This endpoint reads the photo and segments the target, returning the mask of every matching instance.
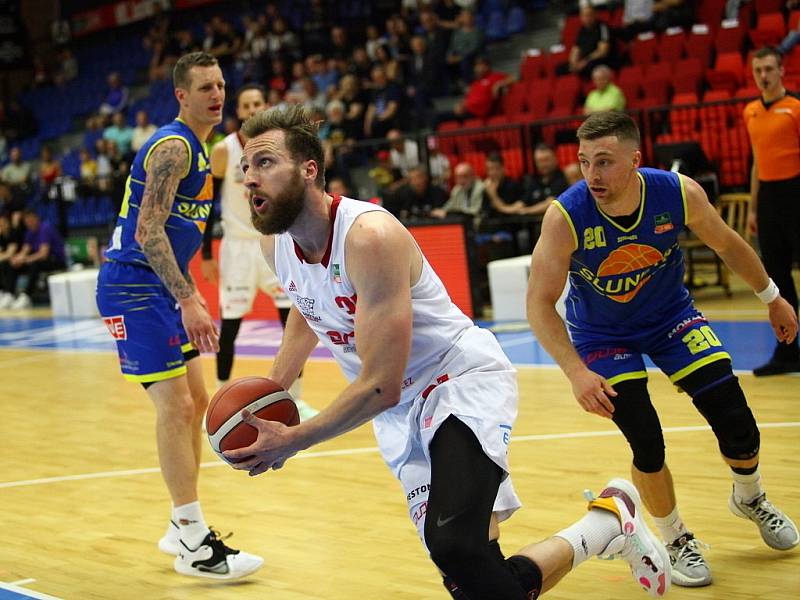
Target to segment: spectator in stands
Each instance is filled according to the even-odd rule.
[[[308,53],[325,52],[329,37],[330,21],[326,7],[322,0],[310,0],[310,5],[308,11],[303,20],[303,48]]]
[[[114,141],[121,157],[128,157],[131,152],[134,129],[127,124],[124,112],[117,112],[112,117],[111,125],[104,130],[103,135],[104,139]]]
[[[694,17],[694,6],[695,2],[683,0],[655,0],[653,3],[653,25],[655,30],[662,31],[672,27],[691,27]]]
[[[786,36],[779,45],[777,49],[783,56],[787,56],[796,45],[800,43],[800,20],[795,29],[788,32]],[[791,0],[786,3],[787,9],[792,9],[792,10],[800,8],[800,0]]]
[[[762,97],[747,104],[743,113],[744,122],[753,148],[753,162],[750,187],[751,195],[748,217],[748,230],[757,235],[763,263],[770,278],[770,285],[762,292],[771,294],[770,305],[779,292],[798,312],[798,293],[792,274],[793,261],[800,256],[800,156],[798,149],[800,142],[800,99],[786,90],[782,79],[784,72],[781,55],[773,48],[762,48],[755,52],[752,59],[753,77]],[[778,342],[769,361],[753,370],[755,376],[765,376],[800,371],[800,347],[796,338],[790,343]]]
[[[329,45],[326,49],[326,56],[338,57],[347,59],[351,56],[353,48],[345,28],[337,25],[331,28]]]
[[[84,197],[95,195],[98,191],[98,164],[87,148],[81,148],[79,152],[79,176],[78,191],[79,195]]]
[[[406,183],[399,187],[394,195],[391,205],[384,203],[384,207],[402,220],[413,218],[427,218],[433,209],[440,208],[447,202],[448,196],[445,190],[432,182],[425,167],[419,165],[409,169]]]
[[[453,0],[441,0],[435,4],[434,9],[437,15],[441,27],[448,30],[454,30],[458,26],[457,21],[458,16],[462,8]]]
[[[611,81],[612,77],[612,71],[607,65],[597,65],[592,71],[592,80],[595,87],[588,93],[584,106],[584,114],[590,114],[596,112],[611,110],[615,110],[620,111],[625,109],[626,103],[626,99],[622,90]]]
[[[475,60],[474,69],[474,80],[469,86],[463,100],[455,106],[454,115],[447,115],[447,117],[460,119],[473,118],[486,118],[494,112],[499,97],[502,90],[514,81],[513,76],[491,70],[491,66],[487,58],[479,57]]]
[[[97,185],[98,191],[102,194],[106,194],[111,190],[112,182],[113,170],[111,162],[106,150],[107,141],[101,138],[96,140],[95,145],[95,158],[97,165]]]
[[[366,26],[366,40],[364,48],[369,60],[375,61],[375,49],[379,44],[386,43],[386,39],[382,37],[377,26],[372,24]]]
[[[422,128],[430,126],[430,111],[432,107],[432,98],[437,94],[437,88],[441,82],[437,80],[435,70],[429,63],[430,57],[428,56],[425,38],[421,36],[414,36],[411,40],[411,54],[406,64],[406,74],[405,78],[407,82],[406,93],[412,104],[417,128]]]
[[[594,8],[588,4],[580,8],[580,16],[581,26],[578,31],[575,43],[570,50],[568,62],[565,67],[560,67],[559,72],[564,73],[569,72],[578,74],[587,79],[595,66],[602,63],[607,64],[611,63],[611,34],[607,24],[597,19]]]
[[[114,114],[126,109],[128,104],[129,94],[127,87],[123,85],[119,73],[113,72],[108,75],[107,81],[108,85],[108,90],[102,103],[99,108],[100,114],[105,116]]]
[[[455,184],[446,203],[440,208],[433,209],[430,214],[433,217],[440,218],[461,215],[474,227],[483,211],[485,191],[484,184],[475,174],[473,167],[469,163],[463,162],[457,165],[455,169]]]
[[[344,179],[339,177],[335,177],[328,179],[326,176],[327,188],[328,194],[335,196],[349,196],[350,192],[349,188]]]
[[[501,154],[493,153],[486,157],[486,177],[483,182],[487,199],[489,203],[489,209],[490,216],[502,216],[512,214],[519,214],[519,210],[522,206],[523,189],[519,182],[506,176],[504,164]]]
[[[40,275],[44,272],[65,268],[65,249],[64,242],[55,227],[45,221],[41,221],[39,215],[33,209],[26,209],[23,214],[23,220],[26,228],[22,245],[18,252],[9,258],[8,264],[10,268],[8,272],[12,290],[16,289],[16,282],[19,275],[25,273],[28,278],[25,290],[14,299],[9,306],[10,309],[27,309],[33,304],[31,300],[38,286]]]
[[[282,55],[294,58],[300,58],[300,43],[297,37],[288,27],[287,21],[280,16],[273,21],[271,30],[267,37],[268,50],[271,55]]]
[[[157,129],[155,125],[149,122],[149,118],[147,112],[144,110],[139,110],[136,114],[136,125],[133,129],[131,140],[131,149],[134,153],[138,151]]]
[[[326,99],[332,97],[338,83],[340,76],[336,68],[336,61],[333,59],[326,59],[320,54],[307,56],[305,63],[307,72],[315,84],[318,90],[326,96]]]
[[[267,86],[269,90],[275,90],[282,94],[288,90],[290,83],[290,76],[287,70],[286,60],[279,56],[273,56],[270,62],[270,71],[267,80]]]
[[[519,214],[529,215],[544,214],[551,202],[567,189],[569,185],[564,173],[559,169],[558,161],[554,150],[545,144],[538,144],[534,151],[534,162],[537,174],[525,178],[524,206],[519,209]]]
[[[462,10],[458,18],[458,27],[451,35],[447,55],[447,63],[456,67],[459,77],[465,85],[472,81],[474,60],[484,48],[484,36],[482,31],[475,26],[475,18],[471,10]]]
[[[57,76],[65,82],[73,81],[78,75],[78,61],[69,47],[63,47],[58,51],[57,60],[59,66]]]
[[[449,32],[442,28],[439,24],[437,14],[428,8],[420,12],[420,23],[421,35],[425,38],[428,57],[428,63],[432,70],[432,76],[442,83],[443,94],[447,87],[447,83],[445,79],[446,73],[446,57],[449,44]]]
[[[620,31],[621,36],[626,40],[630,40],[639,33],[646,31],[650,31],[653,27],[653,0],[625,0],[622,22],[623,26]]]
[[[218,15],[214,15],[205,27],[205,37],[202,44],[202,49],[209,54],[217,58],[221,68],[226,69],[230,67],[233,63],[234,58],[241,48],[242,43],[242,39],[233,28],[232,24]]]
[[[10,188],[13,197],[18,200],[23,201],[31,193],[32,173],[31,163],[27,161],[23,161],[21,151],[19,147],[12,147],[9,153],[9,163],[4,166],[0,172],[0,180]]]
[[[361,82],[354,74],[347,74],[340,81],[337,97],[344,105],[345,115],[344,119],[346,124],[349,136],[357,140],[363,138],[364,134],[364,121],[367,108],[370,101],[369,94],[361,88]]]
[[[43,146],[41,150],[38,171],[38,176],[40,188],[46,193],[55,182],[57,178],[61,176],[62,172],[62,167],[60,162],[55,156],[52,150],[49,146]]]
[[[407,176],[410,169],[416,167],[420,164],[419,151],[418,144],[412,139],[405,138],[401,131],[397,129],[393,129],[388,131],[386,136],[389,143],[390,153],[390,162],[393,168],[398,170],[404,180]]]
[[[387,25],[386,47],[391,57],[399,61],[406,61],[410,52],[410,43],[411,35],[408,28],[408,24],[400,15],[394,15],[390,21],[394,24],[390,29]]]
[[[368,55],[366,49],[362,46],[358,46],[354,48],[352,56],[347,65],[347,73],[357,77],[362,86],[370,84],[370,74],[372,67],[372,61]]]
[[[402,100],[402,92],[396,84],[389,81],[384,68],[377,66],[371,70],[372,89],[369,103],[367,107],[364,122],[364,135],[368,138],[383,138],[390,129],[396,127]]]
[[[10,212],[0,210],[0,309],[8,308],[15,299],[15,282],[11,280],[13,273],[9,263],[10,259],[16,254],[22,246],[24,239],[24,228],[19,226],[13,226]]]
[[[110,187],[110,194],[116,208],[115,213],[118,213],[125,193],[125,183],[129,173],[130,161],[120,153],[116,143],[110,138],[105,141],[105,149],[111,168]]]
[[[37,55],[32,58],[32,80],[34,87],[43,87],[52,84],[51,75],[44,60],[41,56]]]
[[[450,161],[446,155],[439,150],[437,139],[433,136],[429,136],[427,140],[428,154],[428,171],[433,184],[446,190],[450,187],[449,185],[451,173],[451,168]]]
[[[376,49],[377,59],[373,66],[381,66],[384,70],[389,81],[401,86],[404,78],[403,67],[400,60],[392,56],[387,46],[381,45]]]

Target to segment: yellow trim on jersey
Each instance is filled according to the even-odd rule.
[[[553,203],[561,212],[566,220],[569,226],[572,233],[575,246],[574,251],[579,249],[579,245],[577,233],[573,222],[568,212],[558,200],[554,200]]]
[[[613,386],[620,382],[637,379],[647,379],[648,375],[646,371],[636,371],[634,372],[622,373],[615,376],[607,379],[608,384]]]
[[[687,199],[684,181],[684,177],[679,173],[677,173],[680,184],[680,188],[684,213],[684,219],[683,221],[685,227],[688,220],[688,208]]]
[[[598,204],[597,207],[600,214],[616,228],[624,233],[628,233],[637,228],[641,221],[644,209],[646,194],[646,184],[642,175],[637,170],[637,175],[639,178],[641,183],[640,200],[639,213],[635,222],[630,227],[626,228],[621,227],[613,218],[606,214]]]
[[[182,180],[190,174],[193,161],[192,158],[193,157],[191,145],[188,139],[180,135],[170,135],[159,139],[148,149],[142,164],[145,171],[147,171],[147,163],[150,155],[157,146],[166,140],[177,139],[181,140],[186,146],[189,156],[189,158],[186,169],[181,178]]]
[[[181,376],[187,374],[187,367],[184,365],[173,369],[141,375],[136,375],[123,373],[123,376],[126,380],[141,383],[152,383],[169,379]]]
[[[181,346],[181,352],[184,353],[194,350],[195,350],[195,346],[191,342],[187,342]]]
[[[673,374],[669,376],[670,382],[674,383],[694,372],[702,367],[714,362],[725,359],[731,360],[730,356],[727,352],[721,351],[722,352],[717,352],[702,358],[694,362]]]

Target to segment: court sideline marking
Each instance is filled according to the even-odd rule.
[[[0,489],[40,485],[70,481],[120,477],[135,475],[151,474],[160,472],[160,468],[156,467],[91,473],[4,482],[0,482]],[[542,441],[564,439],[616,436],[622,434],[617,430],[600,430],[596,431],[525,435],[514,436],[512,442]],[[304,459],[377,453],[378,447],[363,447],[311,452],[304,451],[296,455],[292,459]],[[663,429],[663,433],[676,433],[706,431],[710,431],[710,426],[699,426],[669,427]],[[800,422],[779,422],[775,423],[759,423],[759,429],[786,428],[800,427]],[[200,468],[209,468],[227,466],[225,462],[219,460],[211,462],[200,463]]]
[[[18,585],[33,583],[37,580],[29,578],[9,583],[0,582],[0,600],[6,600],[31,598],[39,600],[61,600],[60,598],[31,590],[21,587]],[[9,594],[3,593],[3,590],[13,593]]]

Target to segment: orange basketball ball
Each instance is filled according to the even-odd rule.
[[[257,439],[257,430],[242,421],[241,415],[242,409],[247,409],[257,417],[268,421],[277,421],[289,426],[293,426],[299,424],[299,415],[297,407],[290,394],[275,382],[265,377],[251,376],[230,381],[215,393],[209,405],[206,416],[206,427],[209,441],[215,453],[226,462],[230,462],[222,455],[223,451],[250,446]]]

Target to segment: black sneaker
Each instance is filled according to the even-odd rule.
[[[179,552],[174,562],[174,568],[180,574],[218,579],[235,579],[251,574],[260,568],[264,561],[261,557],[232,549],[226,546],[216,531],[211,530],[197,548],[191,550],[181,539],[179,547]]]
[[[753,369],[753,375],[757,377],[769,376],[789,373],[800,372],[800,359],[788,360],[781,360],[773,356],[773,358],[768,362],[763,365]]]

